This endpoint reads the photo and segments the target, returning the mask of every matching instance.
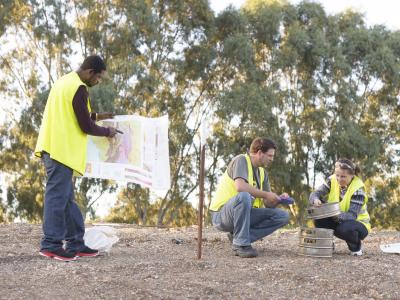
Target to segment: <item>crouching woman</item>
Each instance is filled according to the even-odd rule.
[[[369,215],[367,209],[367,205],[368,199],[363,181],[358,176],[360,172],[360,168],[351,161],[347,159],[339,159],[335,164],[334,174],[328,177],[325,182],[310,195],[309,201],[311,205],[318,206],[324,203],[339,202],[341,212],[338,216],[321,219],[314,221],[317,228],[326,228],[334,230],[334,235],[346,242],[352,255],[359,256],[363,255],[361,242],[368,234],[371,228]]]

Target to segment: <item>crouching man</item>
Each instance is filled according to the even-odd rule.
[[[213,225],[220,231],[228,232],[228,237],[232,244],[232,248],[234,255],[245,258],[255,257],[259,254],[250,244],[270,234],[276,230],[286,225],[289,221],[289,216],[287,211],[275,208],[279,201],[279,196],[271,191],[267,172],[265,168],[272,163],[277,147],[274,141],[266,138],[255,138],[251,144],[249,153],[236,156],[232,160],[228,165],[227,169],[221,178],[214,197],[211,202],[210,209],[212,216]],[[280,196],[287,197],[286,193]]]

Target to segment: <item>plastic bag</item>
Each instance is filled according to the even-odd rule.
[[[119,240],[116,230],[112,227],[108,226],[97,226],[86,229],[84,236],[85,245],[93,249],[101,251],[109,252],[114,244]]]

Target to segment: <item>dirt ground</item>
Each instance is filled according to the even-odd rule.
[[[120,240],[112,249],[110,253],[93,258],[83,258],[73,262],[63,262],[38,256],[38,251],[41,229],[39,225],[13,224],[0,226],[0,299],[52,299],[56,298],[75,299],[400,299],[400,256],[395,254],[384,254],[379,248],[380,244],[400,242],[400,232],[372,232],[364,242],[364,257],[351,257],[344,242],[336,239],[336,249],[332,258],[311,258],[298,255],[298,230],[281,230],[254,244],[259,252],[259,257],[251,259],[243,259],[233,256],[226,235],[211,228],[205,228],[203,236],[203,256],[201,260],[196,260],[197,242],[197,228],[165,229],[142,227],[131,225],[121,225],[116,227]]]

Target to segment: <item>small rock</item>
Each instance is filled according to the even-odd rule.
[[[255,286],[255,282],[248,282],[246,285],[250,287],[251,287]]]
[[[178,238],[173,238],[171,241],[175,244],[182,244],[183,242],[183,240]]]

